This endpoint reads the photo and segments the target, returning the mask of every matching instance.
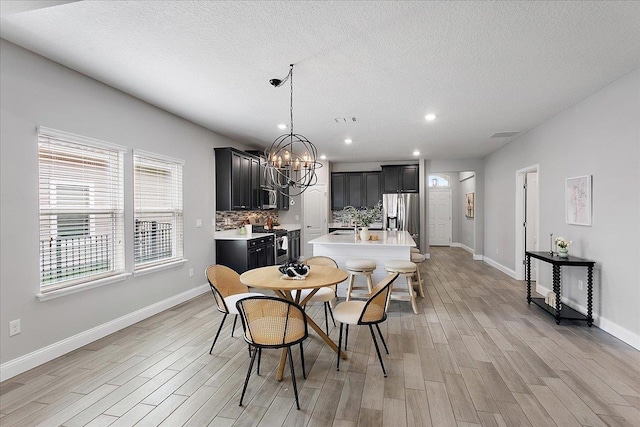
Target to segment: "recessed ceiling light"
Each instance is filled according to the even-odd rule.
[[[319,159],[326,160],[326,155],[322,154],[320,157],[321,158]]]
[[[425,116],[425,118],[427,121],[431,121],[435,120],[436,116],[435,114],[430,113]]]
[[[415,156],[419,156],[420,155],[420,151],[416,150],[413,152],[414,157]]]
[[[278,127],[280,129],[286,129],[287,127],[287,125],[285,124],[279,124]]]
[[[352,139],[346,139],[343,141],[347,144],[351,144],[352,143]]]

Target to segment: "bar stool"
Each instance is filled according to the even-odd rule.
[[[413,247],[409,250],[411,250],[411,253],[419,253],[417,254],[421,253],[420,250],[414,247]]]
[[[368,299],[374,287],[372,279],[372,274],[376,267],[375,261],[364,259],[352,259],[345,262],[349,277],[348,287],[346,297],[346,301],[348,301],[352,298],[364,298]],[[355,277],[361,275],[366,277],[366,287],[362,286],[355,286]],[[352,291],[367,291],[365,292],[357,292],[352,295]]]
[[[416,265],[416,273],[418,285],[419,292],[421,297],[424,298],[423,282],[420,271],[420,265],[425,259],[424,255],[420,254],[419,252],[417,253],[412,252],[411,255],[411,262],[415,263]]]
[[[407,295],[399,295],[395,292],[398,291],[405,293],[399,288],[394,287],[392,290],[391,300],[409,301],[415,314],[418,314],[415,299],[415,292],[413,289],[413,277],[417,269],[417,265],[411,261],[399,260],[389,260],[385,265],[386,271],[390,273],[398,273],[406,278],[407,286]]]

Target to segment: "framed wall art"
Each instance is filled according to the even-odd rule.
[[[591,175],[586,175],[570,178],[566,178],[565,183],[565,201],[566,223],[574,225],[592,226],[592,214]]]
[[[472,193],[466,193],[465,200],[465,216],[468,218],[474,218],[474,198],[475,192],[470,192]]]

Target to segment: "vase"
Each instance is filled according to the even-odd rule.
[[[568,249],[566,248],[559,248],[558,251],[558,256],[563,258],[567,258],[569,256],[568,253]]]
[[[360,230],[360,239],[363,241],[368,241],[370,237],[370,233],[368,227],[362,227]]]

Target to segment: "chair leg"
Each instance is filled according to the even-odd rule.
[[[414,314],[418,314],[415,298],[415,292],[413,289],[413,282],[410,275],[407,275],[406,278],[407,282],[407,286],[410,299],[410,301]]]
[[[262,348],[256,348],[256,350],[258,353],[258,357],[257,372],[258,377],[260,374],[260,370],[261,358]]]
[[[216,342],[218,338],[225,321],[227,316],[228,316],[228,313],[225,313],[214,339],[211,347],[210,350],[209,354],[212,354],[212,351]]]
[[[342,337],[344,324],[342,322],[340,326],[339,337],[339,342],[337,354],[337,371],[339,371],[340,355],[341,350],[342,346]]]
[[[352,273],[350,273],[349,281],[348,283],[348,287],[346,295],[346,301],[350,301],[351,297],[351,293],[354,286],[355,275]]]
[[[348,342],[349,328],[349,324],[347,324],[346,327],[345,344],[345,350],[347,350]]]
[[[387,377],[387,374],[384,365],[376,338],[373,329],[371,325],[369,325],[370,332],[373,339],[373,340],[378,357],[383,371],[384,377]]]
[[[252,357],[252,351],[251,346],[249,343],[248,346],[249,357]]]
[[[306,379],[306,375],[305,362],[303,348],[303,344],[304,343],[300,342],[300,351],[301,359],[303,374],[303,378]]]
[[[240,401],[239,406],[242,406],[243,399],[245,394],[249,379],[251,372],[256,356],[258,352],[258,349],[256,348],[253,353],[247,373],[242,392]]]
[[[385,348],[386,354],[389,354],[389,352],[385,341],[378,324],[376,323],[375,325],[377,329],[379,335]]]
[[[294,391],[294,393],[296,401],[297,409],[299,410],[300,408],[298,396],[297,386],[296,381],[294,369],[294,366],[292,358],[291,347],[287,347],[288,356],[289,360],[291,374]]]
[[[235,314],[234,321],[231,333],[231,337],[233,337],[234,331],[236,326],[237,318],[238,320],[238,315],[236,315]]]
[[[418,283],[419,293],[422,298],[424,298],[423,280],[421,276],[420,270],[420,266],[421,265],[417,264],[417,279]]]
[[[327,302],[324,304],[328,304],[328,310],[331,316],[334,327],[336,326],[335,320],[333,315],[331,305]]]
[[[327,307],[328,303],[326,302],[324,302],[324,312],[325,322],[326,334],[329,335],[328,318]]]

